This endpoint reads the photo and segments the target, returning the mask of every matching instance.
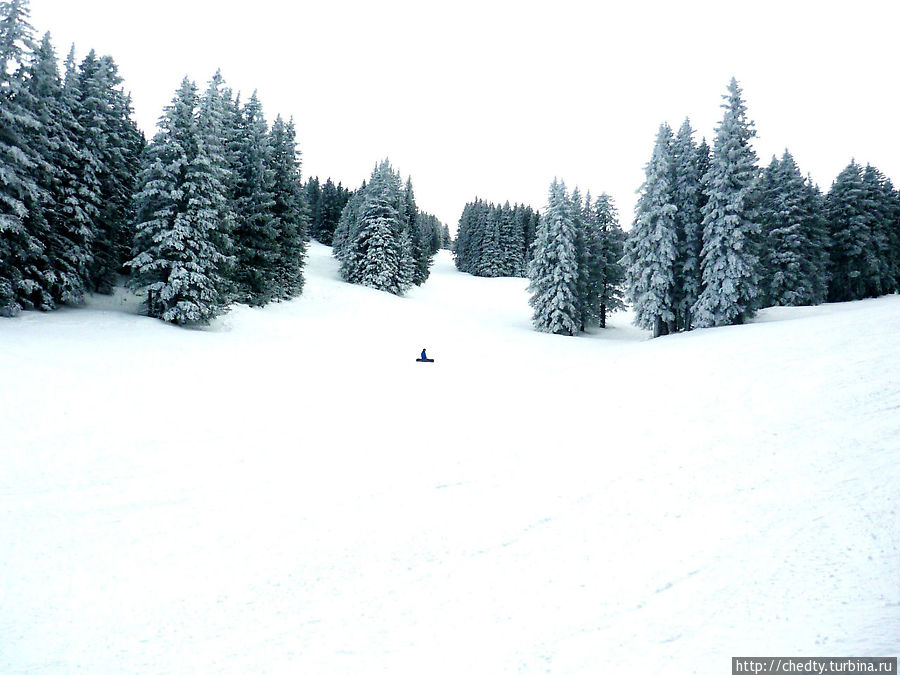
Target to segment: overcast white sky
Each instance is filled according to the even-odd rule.
[[[458,0],[435,3],[422,0],[197,2],[189,0],[31,0],[32,22],[39,34],[49,30],[62,57],[74,41],[79,59],[91,48],[114,57],[133,97],[138,123],[150,138],[160,113],[186,74],[202,87],[219,67],[231,87],[248,95],[257,88],[269,122],[278,114],[295,117],[305,176],[331,177],[355,188],[385,155],[402,174],[412,176],[419,206],[455,228],[464,203],[478,196],[496,202],[523,202],[541,208],[554,175],[595,194],[605,191],[613,195],[627,226],[659,123],[667,120],[675,130],[686,115],[710,141],[721,114],[721,97],[732,74],[739,80],[758,131],[756,149],[764,164],[787,146],[801,165],[825,190],[851,157],[873,164],[900,183],[900,92],[898,86],[900,3],[892,2],[575,2],[560,0],[505,2]]]

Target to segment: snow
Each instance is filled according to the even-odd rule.
[[[340,282],[329,248],[312,245],[303,298],[264,308],[238,307],[206,330],[178,329],[138,315],[132,296],[93,297],[87,308],[23,314],[0,325],[0,672],[461,673],[725,672],[737,655],[897,655],[900,646],[900,296],[816,308],[767,309],[750,325],[705,330],[648,341],[624,313],[613,315],[610,329],[575,339],[532,331],[524,279],[480,279],[456,272],[446,251],[440,253],[428,282],[402,298]],[[415,363],[423,346],[436,364]]]

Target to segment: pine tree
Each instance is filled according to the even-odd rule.
[[[595,300],[592,285],[594,269],[592,269],[597,255],[597,243],[591,228],[590,215],[590,194],[587,195],[587,205],[583,202],[579,188],[576,185],[570,197],[575,229],[575,243],[577,266],[577,302],[579,330],[584,331],[589,323],[593,322],[597,316]]]
[[[675,222],[676,207],[673,200],[671,143],[673,134],[667,124],[662,124],[658,133],[651,159],[646,168],[646,178],[637,201],[634,225],[625,243],[623,261],[625,267],[629,300],[635,309],[635,325],[653,331],[654,337],[667,334],[675,329],[676,313],[676,266],[678,258],[678,239]]]
[[[825,214],[824,197],[816,184],[807,176],[804,182],[804,190],[802,204],[808,249],[804,256],[804,262],[810,295],[809,300],[810,304],[821,304],[827,300],[829,262],[828,257],[829,240]]]
[[[29,305],[43,309],[52,309],[59,303],[78,303],[83,299],[87,267],[90,261],[89,223],[78,208],[78,195],[71,189],[77,167],[78,150],[75,144],[71,111],[66,106],[54,50],[48,33],[35,52],[27,82],[31,110],[38,125],[29,133],[29,148],[34,159],[33,176],[38,186],[41,199],[33,211],[37,218],[30,218],[30,230],[40,243],[43,254],[39,259],[40,269],[35,269],[39,283]]]
[[[491,203],[485,213],[485,218],[483,226],[483,234],[481,238],[481,247],[479,253],[479,263],[476,269],[477,276],[492,277],[503,276],[502,263],[504,255],[500,243],[501,216],[500,210]]]
[[[128,264],[133,271],[129,282],[130,288],[147,293],[148,314],[174,324],[207,323],[223,311],[227,301],[226,282],[222,273],[228,261],[222,250],[227,233],[219,230],[225,199],[225,188],[220,181],[220,175],[210,161],[195,115],[198,100],[196,86],[185,78],[160,122],[160,131],[147,151],[146,164],[140,176],[141,188],[137,196],[137,218],[133,258]]]
[[[563,182],[554,180],[550,188],[547,208],[541,219],[536,238],[534,256],[528,268],[530,303],[534,310],[533,323],[538,331],[560,334],[575,335],[579,331],[578,264],[576,246],[576,227],[572,204]]]
[[[870,233],[871,247],[867,252],[866,294],[872,298],[894,291],[895,269],[895,262],[892,258],[891,231],[891,203],[889,182],[882,172],[868,164],[863,173],[864,203]]]
[[[761,177],[760,190],[763,206],[760,218],[763,230],[762,239],[765,243],[762,253],[762,296],[766,302],[773,305],[793,306],[811,303],[812,295],[805,258],[810,248],[805,221],[805,182],[792,156],[786,150],[781,161],[774,158]]]
[[[866,298],[866,278],[868,269],[867,254],[872,248],[871,233],[867,215],[863,207],[864,199],[863,168],[852,160],[849,165],[838,175],[825,200],[825,206],[830,238],[830,276],[829,299],[837,302]]]
[[[737,81],[732,77],[723,106],[725,114],[718,130],[710,168],[703,180],[709,201],[703,206],[703,247],[701,263],[703,289],[692,310],[698,327],[706,327],[742,323],[754,314],[759,294],[759,263],[757,254],[759,229],[756,210],[757,158],[750,142],[755,134],[752,123],[747,119],[745,106]]]
[[[234,209],[235,174],[234,167],[236,160],[234,153],[236,130],[232,113],[233,107],[231,91],[226,85],[220,70],[216,70],[200,100],[197,116],[197,126],[198,140],[208,159],[210,171],[221,192],[221,199],[217,200],[218,208],[215,218],[217,223],[215,242],[217,249],[224,257],[220,270],[222,295],[230,301],[235,297],[236,291],[234,284],[236,258],[233,238],[236,225],[236,218]]]
[[[125,229],[131,217],[130,210],[138,159],[142,150],[143,140],[132,120],[129,100],[119,87],[122,81],[113,60],[109,56],[97,57],[93,49],[82,62],[78,70],[76,86],[77,94],[75,112],[82,134],[80,142],[85,151],[82,172],[86,189],[85,200],[97,214],[93,230],[93,257],[90,273],[91,289],[103,293],[111,293],[118,273],[126,257],[129,234]]]
[[[275,206],[274,184],[267,125],[255,91],[241,112],[243,120],[235,197],[236,225],[234,237],[237,257],[236,279],[239,300],[248,304],[258,306],[265,305],[279,295],[277,285],[277,268],[279,255],[278,236],[278,226],[273,210]]]
[[[43,172],[42,177],[48,200],[44,207],[49,233],[45,246],[54,274],[51,290],[54,302],[68,304],[80,304],[89,285],[89,271],[92,261],[93,222],[98,213],[82,196],[90,191],[83,184],[80,170],[84,162],[84,150],[78,144],[81,130],[74,115],[75,100],[68,82],[75,67],[72,53],[67,60],[67,85],[61,79],[54,50],[48,32],[37,50],[30,85],[39,106],[38,116],[44,129],[39,145],[50,170]]]
[[[321,194],[316,195],[318,202],[315,216],[317,221],[318,229],[314,235],[317,240],[326,245],[331,245],[333,241],[334,231],[341,214],[343,207],[340,195],[337,188],[329,176],[321,190]]]
[[[624,291],[625,271],[621,261],[624,254],[625,235],[619,223],[617,212],[612,197],[604,193],[596,199],[591,213],[593,224],[598,230],[600,241],[600,249],[599,266],[596,283],[599,293],[599,311],[597,319],[600,327],[605,328],[608,314],[625,308]]]
[[[285,123],[279,115],[274,122],[270,135],[269,143],[271,150],[270,156],[272,164],[274,201],[273,210],[278,230],[278,247],[275,268],[278,297],[284,299],[296,297],[303,291],[303,269],[306,247],[306,227],[305,208],[300,171],[300,161],[296,147],[293,119]]]
[[[0,3],[0,316],[13,316],[22,308],[34,307],[33,297],[43,295],[42,270],[46,268],[43,246],[33,232],[43,229],[41,203],[46,198],[35,180],[35,174],[38,161],[30,142],[34,135],[41,132],[41,126],[33,111],[34,105],[25,79],[34,47],[27,0],[12,0]]]
[[[407,192],[402,188],[399,174],[392,169],[388,160],[384,160],[374,170],[368,184],[364,184],[352,197],[345,208],[335,234],[338,245],[332,249],[341,262],[341,273],[343,280],[396,294],[402,294],[413,282],[415,263],[407,213]]]
[[[308,180],[305,187],[305,197],[308,213],[308,230],[311,237],[317,238],[322,227],[323,216],[322,213],[322,189],[318,177],[313,177]]]
[[[413,260],[411,283],[415,285],[420,285],[428,279],[433,254],[430,250],[430,237],[424,226],[425,222],[422,218],[415,199],[411,178],[408,178],[403,192],[405,221],[405,228],[409,241],[409,252]]]
[[[672,145],[673,173],[673,202],[677,209],[674,215],[676,231],[678,235],[678,258],[676,266],[676,324],[679,329],[690,330],[692,326],[691,308],[699,298],[701,287],[700,260],[702,251],[701,202],[701,152],[693,140],[693,132],[689,120],[685,119]]]

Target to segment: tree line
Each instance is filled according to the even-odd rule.
[[[635,312],[635,323],[657,336],[694,328],[744,323],[762,307],[774,305],[813,305],[821,302],[855,300],[894,292],[900,288],[900,195],[880,170],[851,161],[824,196],[787,150],[762,170],[750,141],[756,135],[737,81],[732,78],[723,102],[724,116],[717,129],[713,148],[693,140],[694,132],[686,119],[676,135],[666,123],[660,126],[637,203],[633,227],[626,240],[624,257],[627,297]]]
[[[328,245],[332,244],[334,233],[344,208],[352,195],[351,191],[343,187],[340,181],[336,186],[330,177],[321,185],[318,176],[308,179],[304,189],[309,211],[309,225],[310,235],[321,243]]]
[[[49,33],[38,43],[34,39],[26,0],[0,3],[0,241],[0,316],[11,316],[23,309],[51,310],[65,304],[79,304],[88,292],[110,293],[130,254],[129,224],[133,215],[131,198],[145,140],[132,119],[131,98],[124,93],[114,59],[91,52],[76,66],[73,47],[60,70]]]
[[[524,276],[538,224],[541,215],[528,206],[516,204],[511,207],[508,201],[501,206],[476,198],[474,202],[467,203],[464,207],[459,221],[454,249],[456,267],[461,271],[484,277]]]
[[[207,323],[236,302],[259,306],[301,294],[305,253],[310,236],[330,245],[353,194],[329,178],[322,187],[317,177],[303,184],[294,122],[278,116],[269,127],[256,92],[244,103],[217,71],[203,92],[186,77],[161,115],[155,137],[148,143],[134,122],[130,97],[124,92],[114,59],[92,52],[77,66],[72,48],[61,75],[49,33],[36,44],[27,0],[0,1],[0,315],[11,316],[23,309],[50,310],[64,304],[79,305],[87,292],[111,293],[120,275],[127,275],[127,286],[143,297],[147,314],[175,324]],[[426,280],[434,251],[448,244],[449,232],[433,215],[418,211],[409,180],[397,208],[396,244],[402,252],[394,282],[383,287],[397,292]],[[354,264],[377,268],[383,262],[378,251],[354,242],[358,229],[342,233],[336,253],[353,244],[342,270],[354,269]],[[346,218],[355,223],[357,213],[388,181],[378,179],[353,205]],[[347,273],[344,277],[355,282],[357,273]]]

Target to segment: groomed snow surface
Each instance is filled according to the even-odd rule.
[[[206,330],[179,329],[139,315],[135,299],[125,293],[52,314],[26,313],[0,326],[0,673],[726,673],[737,655],[898,655],[900,639],[900,297],[809,308],[764,310],[752,325],[706,330],[649,341],[624,315],[614,315],[611,328],[574,339],[532,332],[524,279],[478,279],[455,271],[448,253],[440,252],[428,282],[403,298],[341,283],[327,247],[312,245],[302,298],[261,309],[237,308]],[[436,364],[415,363],[423,346]]]

